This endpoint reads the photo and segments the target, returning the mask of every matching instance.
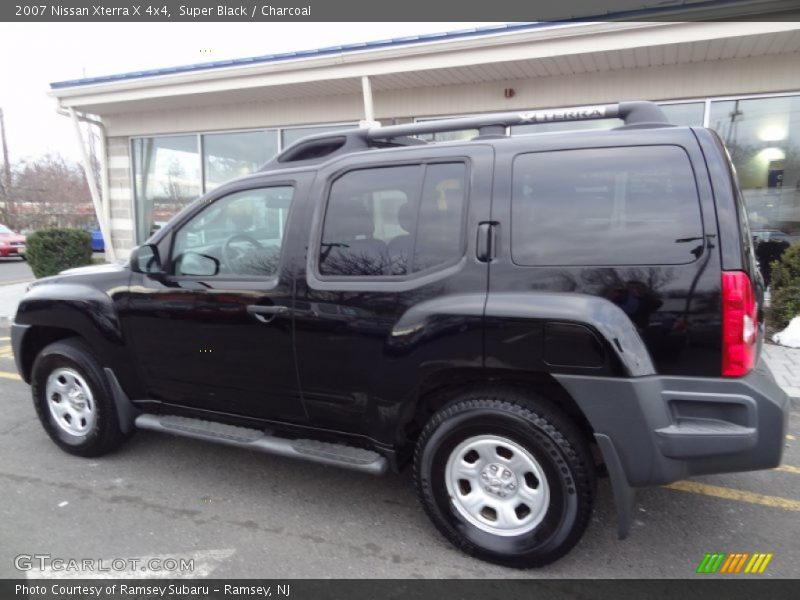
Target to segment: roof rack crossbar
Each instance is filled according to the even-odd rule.
[[[453,118],[381,127],[374,127],[367,130],[366,135],[368,139],[385,139],[400,136],[409,136],[421,134],[484,128],[492,126],[505,126],[557,122],[563,122],[618,118],[622,119],[626,126],[662,126],[670,124],[662,109],[656,104],[646,101],[634,101],[612,104],[580,107],[564,109],[495,113],[470,117]]]
[[[346,154],[366,149],[426,143],[422,140],[412,137],[420,134],[477,129],[479,133],[478,140],[505,135],[505,128],[514,125],[621,118],[627,127],[662,127],[670,125],[662,109],[654,103],[646,101],[633,101],[612,104],[562,109],[495,113],[470,117],[442,119],[383,127],[379,126],[366,129],[351,129],[313,135],[297,141],[264,165],[260,170],[266,171],[293,163],[297,165],[314,163],[329,159],[336,155]]]

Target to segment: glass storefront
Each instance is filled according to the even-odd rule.
[[[357,127],[355,123],[328,126],[288,128],[281,130],[266,130],[132,138],[133,174],[137,242],[141,243],[167,222],[169,218],[200,195],[217,187],[228,180],[254,172],[276,155],[279,150],[308,135]]]
[[[756,241],[781,239],[790,242],[800,239],[800,96],[777,97],[716,101],[710,103],[709,126],[717,131],[724,141],[731,155],[745,200],[752,231]]]
[[[676,125],[683,126],[702,126],[704,121],[705,106],[705,102],[692,102],[690,103],[664,104],[660,105],[665,114],[670,122]]]
[[[179,136],[134,139],[132,144],[134,193],[137,217],[136,232],[138,241],[144,241],[156,230],[165,224],[167,220],[201,193],[200,161],[196,134]]]
[[[791,242],[800,238],[800,95],[700,100],[660,104],[669,119],[675,125],[701,126],[705,123],[720,134],[730,151],[744,195],[753,232],[759,240],[784,240]],[[229,179],[253,172],[284,148],[305,136],[355,127],[355,123],[334,125],[223,133],[215,133],[139,138],[132,139],[133,171],[137,241],[142,242],[179,210],[199,195],[216,187]],[[595,121],[516,126],[511,128],[511,134],[578,129],[608,128],[620,125],[618,118]],[[443,141],[475,137],[476,130],[419,136],[428,140]]]
[[[278,132],[273,130],[235,133],[207,134],[202,136],[202,147],[203,151],[205,191],[208,191],[233,178],[252,173],[258,169],[278,152]]]

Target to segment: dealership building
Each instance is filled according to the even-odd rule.
[[[725,141],[736,165],[753,229],[778,230],[800,237],[800,22],[776,19],[753,22],[593,22],[531,23],[367,43],[54,83],[51,87],[61,112],[75,120],[88,122],[101,134],[102,185],[92,191],[103,228],[110,235],[117,257],[123,257],[186,204],[230,178],[252,172],[284,148],[307,134],[346,128],[493,112],[572,107],[644,99],[659,103],[673,124],[714,127]],[[607,120],[511,127],[512,135],[581,127],[616,127],[619,121]],[[473,136],[472,131],[437,134],[441,140]]]

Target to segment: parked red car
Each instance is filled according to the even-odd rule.
[[[4,257],[17,256],[25,260],[26,237],[13,231],[0,223],[0,257]]]

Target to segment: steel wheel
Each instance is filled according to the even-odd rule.
[[[94,426],[96,418],[96,408],[94,399],[91,389],[82,376],[74,369],[63,367],[54,370],[48,377],[46,383],[46,397],[51,416],[56,425],[66,433],[76,436],[83,436],[90,432]]]
[[[530,390],[486,387],[468,390],[455,397],[430,417],[419,437],[415,453],[414,474],[417,493],[428,515],[442,534],[458,548],[473,556],[507,566],[526,568],[548,564],[567,553],[580,539],[589,521],[594,497],[594,473],[591,453],[581,431],[559,408]]]
[[[547,511],[550,499],[549,485],[540,464],[526,449],[510,439],[494,435],[482,435],[465,439],[451,453],[447,461],[445,472],[447,490],[456,509],[471,524],[488,533],[503,536],[517,536],[528,532],[539,526]]]

